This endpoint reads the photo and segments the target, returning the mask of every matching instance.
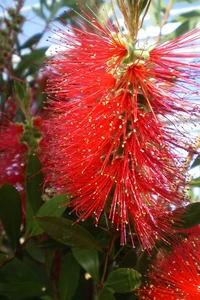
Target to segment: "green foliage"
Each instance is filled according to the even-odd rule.
[[[189,182],[189,185],[194,187],[197,186],[195,187],[200,187],[200,177],[193,179]]]
[[[43,177],[43,175],[41,171],[41,165],[39,160],[35,153],[31,152],[29,156],[27,164],[26,177],[26,191],[27,201],[29,202],[32,209],[35,214],[40,208],[42,197]]]
[[[198,0],[176,0],[167,2],[163,0],[155,0],[157,1],[152,1],[150,7],[149,12],[152,24],[155,26],[159,26],[162,33],[162,29],[165,24],[170,23],[177,23],[178,27],[171,33],[166,37],[163,37],[161,33],[160,39],[161,38],[167,40],[173,39],[180,36],[185,33],[192,29],[194,29],[199,21],[199,11],[194,9],[189,12],[183,13],[174,18],[172,18],[171,13],[170,15],[172,9],[176,7],[175,4],[185,2],[190,3],[198,3]]]
[[[78,286],[80,274],[80,269],[79,265],[76,260],[71,253],[67,253],[64,257],[61,264],[61,268],[59,284],[59,290],[60,300],[71,300],[73,297],[75,293]]]
[[[16,282],[0,284],[0,295],[4,295],[10,297],[30,298],[31,297],[41,296],[43,295],[45,291],[45,287],[42,287],[40,283],[27,281],[25,282],[20,282],[14,283]]]
[[[48,235],[57,241],[66,245],[69,246],[80,248],[91,249],[95,249],[101,251],[100,247],[96,241],[91,235],[91,234],[78,224],[75,224],[71,221],[64,218],[58,217],[36,217],[36,219],[39,224],[44,230]]]
[[[121,261],[119,265],[120,268],[134,268],[136,264],[137,260],[137,256],[135,250],[136,249],[132,249],[128,251]]]
[[[7,234],[11,242],[11,244],[14,249],[16,248],[19,241],[20,230],[22,219],[21,198],[19,192],[11,185],[6,183],[0,187],[0,219]]]
[[[192,169],[193,168],[197,166],[200,166],[200,156],[199,154],[193,162],[190,168]]]
[[[69,195],[57,195],[52,198],[47,200],[40,208],[36,215],[36,217],[51,216],[56,216],[58,217],[62,215],[66,208],[66,205],[69,200]],[[31,230],[30,235],[33,236],[43,233],[44,231],[34,219],[33,220],[32,226]]]
[[[98,296],[97,300],[106,300],[104,299],[109,300],[114,300],[116,299],[113,294],[113,290],[106,287],[103,287],[99,295]]]
[[[181,217],[181,221],[182,221],[180,225],[181,228],[190,228],[199,224],[200,224],[200,202],[196,202],[198,203],[192,203],[186,206],[185,210]]]
[[[88,249],[72,248],[72,252],[74,256],[78,262],[93,279],[97,282],[99,281],[99,260],[97,251],[92,249]]]
[[[136,271],[132,269],[126,268],[122,268],[115,270],[109,274],[107,279],[105,283],[105,286],[110,289],[111,289],[115,292],[120,293],[125,293],[130,292],[136,289],[140,286],[141,282],[141,278],[140,274]]]
[[[15,258],[3,266],[0,270],[0,282],[1,280],[0,289],[0,295],[20,297],[24,298],[25,297],[32,297],[37,296],[44,295],[47,289],[45,282],[41,282],[41,280],[38,276],[38,274],[34,272],[33,268],[29,267],[27,264],[22,262],[19,259]]]

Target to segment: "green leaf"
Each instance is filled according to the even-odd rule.
[[[199,154],[192,164],[190,168],[192,169],[193,168],[200,165],[200,156]]]
[[[29,155],[27,166],[26,175],[26,191],[27,199],[29,202],[33,210],[33,211],[35,215],[40,207],[42,198],[43,177],[43,173],[41,171],[41,165],[39,160],[37,156],[32,152]]]
[[[200,15],[200,10],[192,10],[192,11],[185,13],[182,14],[177,17],[172,21],[177,22],[181,22],[186,21],[191,19],[195,19],[195,17],[198,22]]]
[[[128,253],[126,253],[126,254],[123,258],[119,265],[120,268],[134,268],[136,264],[137,260],[137,258],[136,251],[134,249],[130,249],[132,250],[128,251]]]
[[[78,262],[83,268],[86,272],[90,274],[90,275],[93,279],[94,280],[98,282],[99,280],[99,260],[97,251],[92,249],[88,249],[72,248],[72,252],[74,256]]]
[[[200,202],[196,202],[198,203],[192,203],[185,207],[185,211],[181,217],[182,222],[183,221],[184,222],[180,224],[181,229],[182,228],[190,228],[199,224],[200,224]]]
[[[16,69],[16,75],[19,76],[26,76],[30,75],[35,74],[38,70],[43,64],[44,63],[45,53],[47,49],[47,47],[43,48],[41,48],[33,50],[28,54],[24,55],[21,57],[22,59],[20,63],[18,65]]]
[[[2,282],[4,280],[12,282],[26,282],[27,280],[27,273],[28,275],[28,280],[32,282],[36,282],[40,283],[36,273],[26,264],[20,260],[16,258],[13,258],[13,259],[9,261],[4,265],[0,268],[0,282]]]
[[[140,281],[141,276],[138,272],[132,269],[126,268],[121,268],[111,272],[108,276],[107,280],[104,285],[107,287],[111,288],[113,290],[118,293],[125,293],[130,292],[136,289],[140,286],[141,282],[141,279]]]
[[[147,5],[148,1],[147,3],[147,0],[140,0],[139,3],[139,17]]]
[[[114,300],[116,299],[113,294],[113,291],[108,288],[104,287],[103,287],[100,293],[97,298],[97,300]]]
[[[64,195],[58,195],[46,201],[40,208],[36,215],[37,217],[50,216],[56,216],[58,217],[62,215],[66,208],[66,204],[67,204],[70,198],[68,194],[67,196],[66,194]],[[30,234],[32,236],[34,236],[43,233],[44,231],[35,220],[34,220]]]
[[[32,247],[30,248],[26,248],[26,250],[25,254],[28,253],[28,256],[34,260],[40,263],[44,263],[45,262],[45,258],[44,253],[40,248],[36,247]]]
[[[32,229],[32,228],[34,225],[35,220],[34,219],[34,215],[35,215],[31,206],[29,202],[30,201],[26,201],[26,222],[25,235],[27,236]]]
[[[127,300],[140,300],[138,296],[134,294],[131,294],[128,298]]]
[[[96,240],[91,236],[92,235],[79,225],[75,224],[71,221],[60,217],[36,217],[36,219],[39,224],[44,230],[48,235],[57,241],[66,245],[79,248],[94,249],[102,251]]]
[[[45,262],[46,270],[48,274],[48,275],[52,276],[50,275],[51,273],[51,269],[52,265],[55,255],[55,249],[54,249],[48,248],[50,249],[45,249]]]
[[[30,282],[26,281],[28,282],[16,282],[0,284],[0,295],[4,295],[10,297],[14,296],[15,297],[34,297],[39,296],[44,294],[46,290],[46,288],[41,286],[41,284],[36,282]]]
[[[193,179],[189,182],[189,185],[195,187],[193,186],[200,187],[200,177]]]
[[[59,284],[59,288],[60,300],[71,300],[75,293],[78,286],[79,279],[80,275],[80,268],[77,262],[71,253],[67,253],[69,254],[66,254],[62,261],[61,266],[60,277]]]
[[[21,82],[15,81],[14,82],[14,93],[17,98],[19,102],[22,102],[26,95],[26,84]]]
[[[31,91],[26,83],[23,83],[16,81],[14,83],[13,92],[14,96],[15,94],[16,99],[18,102],[21,109],[24,114],[25,118],[30,115],[30,108],[32,99],[32,95]]]
[[[21,47],[20,45],[20,49],[29,48],[30,48],[39,42],[39,41],[43,35],[42,33],[38,33],[40,34],[36,34],[32,36],[31,35],[31,39],[30,37],[24,44],[23,43]]]
[[[193,29],[196,28],[197,25],[199,21],[200,15],[200,10],[192,10],[192,11],[182,14],[177,17],[170,22],[179,22],[180,24],[175,31],[171,33],[168,37],[168,39],[173,39],[180,36]]]
[[[64,246],[63,244],[56,241],[50,238],[47,240],[42,241],[40,242],[36,242],[38,243],[34,246],[39,248],[43,248],[47,249],[48,248],[56,250],[55,249],[63,248],[61,249],[65,248],[65,244]]]
[[[142,275],[142,279],[145,278],[145,274],[146,275],[151,264],[155,259],[157,255],[158,251],[158,249],[155,244],[155,247],[151,250],[151,254],[150,255],[149,250],[145,250],[141,252],[140,256],[138,257],[136,265],[134,269]]]
[[[21,223],[22,221],[22,204],[20,195],[18,191],[11,185],[6,183],[0,187],[0,218],[2,222],[4,228],[6,232],[10,239],[13,248],[16,248],[17,245],[19,240]]]

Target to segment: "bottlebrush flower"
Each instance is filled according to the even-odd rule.
[[[200,248],[199,229],[197,232],[193,232],[188,238],[180,242],[178,245],[174,246],[171,252],[161,256],[160,253],[158,260],[153,261],[151,269],[148,274],[149,279],[143,287],[139,290],[139,296],[141,300],[159,300],[163,299],[176,300],[195,300],[200,299],[200,282],[199,278],[200,270],[200,257],[199,246]]]
[[[7,122],[7,124],[0,126],[0,166],[1,164],[0,173],[0,185],[7,183],[11,184],[16,187],[16,189],[20,192],[22,200],[22,209],[25,214],[25,196],[24,185],[25,177],[24,179],[25,169],[25,164],[24,162],[27,151],[27,145],[20,143],[20,139],[23,133],[23,126],[11,122]]]
[[[125,243],[127,230],[131,233],[133,225],[144,248],[152,247],[156,239],[165,239],[165,235],[173,232],[171,225],[175,220],[171,214],[171,205],[181,206],[184,199],[182,191],[186,180],[179,169],[184,160],[176,149],[181,148],[187,150],[191,141],[186,134],[165,124],[164,120],[174,124],[177,120],[186,120],[199,111],[198,107],[191,104],[190,100],[195,98],[198,85],[196,80],[199,76],[199,64],[185,62],[185,58],[192,59],[200,56],[192,51],[199,44],[200,30],[195,30],[175,40],[158,46],[153,50],[136,49],[136,41],[132,40],[129,35],[117,30],[110,24],[98,21],[83,10],[83,19],[87,22],[86,26],[80,21],[80,27],[74,27],[66,32],[59,29],[57,33],[61,41],[62,48],[48,64],[50,77],[47,89],[49,96],[49,115],[43,126],[44,139],[41,144],[41,150],[46,180],[58,192],[70,192],[74,198],[70,205],[77,211],[79,221],[93,215],[97,223],[107,203],[111,203],[109,217],[121,233],[121,244]],[[174,117],[170,122],[170,115]]]

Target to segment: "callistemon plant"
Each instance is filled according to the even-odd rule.
[[[199,282],[200,264],[200,255],[199,248],[200,246],[199,233],[200,235],[199,228],[194,228],[192,233],[186,238],[182,239],[179,243],[175,245],[169,253],[160,253],[155,261],[152,262],[152,266],[148,273],[148,279],[147,281],[140,290],[140,299],[146,299],[151,300],[155,299],[184,300],[193,300],[200,299],[200,286]]]
[[[27,157],[28,148],[21,140],[24,130],[22,125],[20,124],[13,123],[4,119],[3,122],[0,126],[0,138],[1,142],[0,147],[0,163],[1,167],[0,174],[0,186],[5,182],[13,185],[20,192],[22,200],[22,210],[25,215],[25,192],[24,188],[25,174],[25,161]]]
[[[46,151],[41,150],[46,181],[55,193],[71,193],[72,199],[69,205],[76,211],[79,220],[84,220],[93,215],[97,225],[103,212],[107,213],[114,227],[120,231],[121,243],[134,242],[133,234],[135,231],[143,248],[151,248],[157,239],[169,241],[167,237],[174,232],[173,225],[179,218],[172,213],[174,208],[181,207],[186,200],[183,192],[186,184],[184,174],[188,167],[183,162],[187,152],[193,152],[190,136],[177,124],[189,120],[199,113],[199,108],[194,103],[198,96],[199,64],[195,61],[200,55],[195,51],[199,46],[200,30],[196,29],[174,40],[160,44],[139,46],[138,33],[148,9],[148,4],[144,1],[118,1],[118,6],[124,18],[125,29],[121,28],[114,9],[114,25],[96,10],[80,8],[82,12],[76,26],[69,26],[64,30],[56,29],[58,49],[55,56],[47,62],[49,77],[47,92],[49,96],[48,105],[48,115],[43,127],[44,137],[41,146]],[[140,15],[144,9],[141,23]]]

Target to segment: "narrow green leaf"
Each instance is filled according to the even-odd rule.
[[[59,288],[60,300],[71,300],[75,293],[78,286],[79,279],[80,275],[80,268],[77,262],[71,253],[67,253],[69,254],[66,254],[62,261],[61,266],[60,277],[59,284]]]
[[[154,261],[156,257],[158,252],[158,247],[157,249],[156,246],[151,250],[151,254],[146,250],[141,252],[141,253],[137,260],[136,266],[133,268],[142,275],[142,278],[145,278],[145,276],[147,273],[152,261]]]
[[[104,287],[103,287],[100,293],[97,298],[97,300],[114,300],[116,299],[113,294],[113,291],[108,288]]]
[[[69,195],[58,195],[56,196],[55,196],[51,199],[47,200],[40,208],[36,215],[37,217],[50,216],[56,216],[58,217],[62,215],[66,208],[66,204],[67,204],[70,198],[69,199]],[[44,231],[34,219],[32,226],[32,228],[30,234],[31,236],[35,236],[44,232]]]
[[[0,187],[0,218],[2,222],[4,228],[6,232],[10,239],[13,248],[16,248],[19,239],[21,222],[22,222],[22,207],[21,198],[19,192],[11,185],[6,183]]]
[[[139,17],[145,8],[148,2],[146,1],[148,0],[140,0],[139,3]]]
[[[193,179],[189,182],[189,185],[192,186],[200,187],[200,177],[197,178]]]
[[[111,272],[108,276],[106,283],[105,281],[105,286],[110,288],[116,292],[119,293],[125,293],[130,292],[136,289],[140,286],[141,282],[140,277],[141,279],[141,275],[136,271],[132,269],[126,268],[121,268]]]
[[[90,274],[90,275],[93,279],[94,280],[98,282],[99,280],[99,259],[97,251],[92,249],[88,249],[72,248],[72,252],[74,256],[78,262],[84,269],[86,272]]]
[[[13,92],[14,96],[15,94],[16,99],[18,102],[23,113],[24,113],[25,117],[30,114],[30,109],[32,98],[32,94],[30,89],[27,83],[23,83],[15,81],[14,83]]]
[[[16,69],[16,74],[17,76],[21,76],[25,74],[28,75],[35,74],[35,73],[42,65],[44,61],[45,53],[47,49],[47,47],[43,48],[41,48],[32,50],[29,54],[26,54],[22,56],[22,60],[21,61],[18,65]]]
[[[26,201],[26,220],[25,233],[26,237],[30,232],[32,229],[32,228],[34,225],[35,220],[34,219],[34,215],[35,215],[31,206],[29,202],[30,201]]]
[[[54,217],[50,216],[52,217],[36,217],[36,219],[39,224],[48,235],[57,241],[66,245],[79,248],[92,249],[101,250],[100,246],[98,244],[95,239],[91,236],[92,235],[79,225],[75,224],[71,221],[60,217]]]
[[[37,282],[11,282],[13,283],[8,283],[0,284],[0,295],[4,295],[10,297],[34,297],[42,295],[45,293],[46,289],[45,287],[41,286],[41,284]]]
[[[37,33],[39,34],[36,34],[32,36],[30,36],[32,37],[28,39],[25,43],[20,46],[21,49],[27,48],[31,48],[33,46],[38,43],[41,38],[43,34],[41,33]]]
[[[27,199],[29,202],[33,210],[33,211],[35,215],[40,207],[42,198],[41,199],[42,194],[43,178],[43,174],[41,171],[41,165],[39,160],[37,156],[32,152],[31,152],[28,159],[26,175],[26,191]]]
[[[27,84],[23,83],[17,81],[14,81],[14,91],[15,95],[19,101],[20,102],[22,102],[26,95],[26,85]]]
[[[200,165],[200,156],[199,154],[192,164],[190,168],[192,169],[193,168]]]
[[[197,19],[198,22],[200,15],[200,10],[193,10],[188,12],[177,16],[174,20],[171,21],[176,22],[181,22],[186,21],[192,19]]]
[[[132,248],[129,252],[128,250],[128,254],[127,252],[126,254],[123,258],[119,265],[120,268],[134,268],[137,262],[137,258],[136,251],[133,249]]]
[[[198,203],[192,203],[187,206],[186,205],[185,211],[181,217],[182,223],[180,223],[180,227],[185,228],[190,228],[199,224],[200,224],[200,202],[196,202]]]

